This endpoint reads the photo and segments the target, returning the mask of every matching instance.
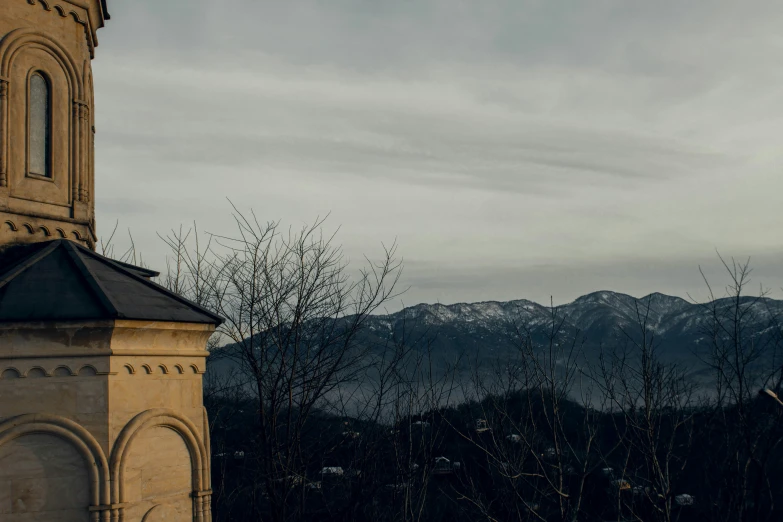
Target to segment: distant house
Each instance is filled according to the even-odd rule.
[[[611,483],[613,487],[614,488],[621,491],[630,490],[631,490],[631,486],[629,482],[625,480],[619,479],[615,480],[614,479]]]
[[[461,468],[460,462],[452,462],[445,457],[441,456],[442,457],[436,457],[433,470],[433,474],[438,475],[444,475],[453,473]]]
[[[277,484],[282,484],[280,485],[287,484],[291,488],[301,485],[304,481],[304,477],[297,475],[289,475],[289,476],[278,478],[273,481]]]
[[[535,512],[539,510],[540,509],[540,505],[539,503],[531,502],[526,502],[525,504],[525,508],[527,512]]]
[[[688,506],[693,505],[695,500],[693,496],[688,494],[681,494],[675,496],[674,500],[676,505],[681,506]]]

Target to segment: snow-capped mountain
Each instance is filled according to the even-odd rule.
[[[625,348],[632,357],[635,342],[639,342],[644,332],[648,342],[652,341],[662,362],[675,362],[689,368],[697,381],[703,377],[712,339],[732,335],[734,312],[738,307],[744,320],[741,335],[745,346],[766,347],[779,351],[777,358],[783,355],[783,301],[765,298],[744,297],[737,301],[727,298],[701,304],[689,302],[681,298],[655,293],[639,298],[611,291],[599,291],[580,297],[568,304],[552,308],[525,299],[503,302],[494,301],[450,304],[419,304],[391,314],[370,316],[356,340],[372,353],[376,349],[403,341],[415,350],[427,348],[433,368],[450,368],[457,359],[463,369],[489,368],[485,364],[514,364],[514,358],[520,357],[519,347],[525,335],[540,346],[545,346],[554,325],[559,325],[558,343],[567,344],[576,339],[585,361],[596,361],[599,354]],[[236,345],[222,346],[223,356],[211,357],[211,372],[236,372],[237,359],[231,356]],[[754,364],[767,368],[769,359],[757,359]],[[716,332],[716,319],[726,330]]]
[[[696,352],[704,345],[715,323],[711,317],[717,315],[726,326],[731,319],[734,302],[728,298],[716,300],[712,303],[693,303],[681,298],[657,293],[639,298],[611,291],[599,291],[588,294],[555,309],[523,299],[505,302],[494,301],[445,305],[441,304],[418,304],[392,314],[373,316],[369,322],[369,331],[375,341],[382,341],[406,331],[409,337],[426,337],[436,351],[444,355],[464,354],[472,358],[485,359],[509,353],[519,341],[519,332],[529,332],[535,340],[545,338],[553,323],[562,321],[564,335],[579,335],[584,342],[585,353],[596,352],[603,347],[614,348],[640,337],[643,330],[653,339],[662,357],[673,361],[692,362],[698,359]],[[779,321],[783,323],[783,301],[764,298],[745,297],[740,300],[740,306],[745,314],[746,335],[780,332]]]

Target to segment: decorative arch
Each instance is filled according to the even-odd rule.
[[[4,223],[8,226],[11,231],[18,231],[18,228],[14,222],[9,220],[6,220]]]
[[[155,427],[163,427],[173,430],[181,436],[190,455],[192,468],[192,482],[193,496],[198,502],[195,512],[197,518],[199,513],[203,513],[204,500],[208,500],[208,491],[210,487],[209,455],[194,423],[184,415],[172,409],[156,408],[141,413],[128,422],[116,440],[112,451],[110,463],[111,481],[111,496],[113,503],[121,504],[126,498],[125,492],[124,475],[128,454],[133,441],[138,435],[147,429]]]
[[[35,229],[34,228],[31,224],[27,223],[23,223],[23,227],[29,232],[27,233],[33,234],[35,233]]]
[[[48,227],[42,225],[39,228],[44,234],[47,238],[48,237],[52,235]]]
[[[161,506],[160,504],[156,504],[151,508],[147,511],[143,517],[141,522],[148,522],[152,520],[152,518],[156,511],[160,511]]]
[[[147,364],[142,364],[141,366],[144,370],[146,374],[151,374],[152,372],[152,371],[151,367]]]
[[[176,370],[178,374],[184,374],[184,370],[182,366],[179,364],[175,364],[174,367]]]
[[[97,370],[94,366],[90,365],[84,365],[79,369],[78,374],[80,376],[93,376],[97,375],[98,371]]]
[[[75,376],[76,374],[71,368],[65,365],[60,365],[52,371],[51,375],[56,377],[59,376]]]
[[[109,469],[108,462],[101,447],[92,435],[84,428],[71,420],[55,415],[38,413],[17,416],[0,423],[0,447],[7,443],[27,434],[47,434],[55,436],[71,444],[84,459],[90,481],[90,496],[92,507],[110,504]]]
[[[89,86],[91,81],[91,65],[89,60],[85,60],[82,66],[82,81],[84,86]],[[91,94],[94,92],[91,90],[86,92]],[[84,101],[89,101],[88,99]]]
[[[94,58],[94,49],[97,44],[94,32],[91,28],[89,23],[89,19],[83,20],[77,12],[72,9],[67,10],[60,5],[56,4],[52,7],[60,17],[65,18],[70,15],[76,23],[77,23],[83,26],[89,49],[91,58]],[[35,5],[36,1],[40,2],[45,11],[51,12],[52,10],[48,0],[27,0],[28,4]],[[64,0],[67,2],[79,5],[73,0]],[[86,7],[82,5],[81,7]]]
[[[0,76],[9,77],[12,64],[17,53],[26,46],[32,46],[41,48],[49,52],[60,64],[66,75],[73,97],[79,100],[84,100],[84,87],[76,62],[67,50],[43,32],[28,28],[19,28],[7,34],[0,43]]]
[[[25,377],[30,378],[38,378],[47,377],[48,374],[45,369],[39,366],[35,366],[26,371]]]
[[[211,442],[209,428],[208,415],[206,407],[202,406],[202,416],[203,430],[204,444],[207,454],[211,456]]]
[[[169,370],[166,365],[161,363],[161,364],[158,365],[158,369],[160,369],[163,374],[169,374]]]
[[[79,24],[86,27],[87,24],[86,21],[82,20],[78,13],[74,12],[76,11],[71,10],[68,14],[70,14],[74,21]]]
[[[40,4],[41,4],[45,11],[51,11],[52,9],[47,0],[38,0]],[[28,0],[28,1],[31,5],[35,5],[35,0]]]
[[[84,128],[84,115],[88,113],[85,99],[85,88],[81,73],[81,69],[68,51],[44,32],[30,28],[20,28],[10,32],[0,40],[0,78],[9,78],[14,61],[19,52],[26,48],[38,49],[47,53],[57,62],[65,77],[68,88],[68,97],[73,105],[69,150],[69,169],[72,187],[72,199],[81,200],[80,188],[84,182],[81,178],[81,157],[86,139]],[[8,167],[7,160],[9,108],[8,103],[0,99],[0,186],[8,186]],[[8,92],[8,81],[0,81],[0,90]]]
[[[22,374],[17,368],[13,367],[9,367],[0,372],[0,379],[14,379],[21,378]]]
[[[132,375],[135,374],[135,368],[129,363],[128,363],[124,365],[124,367],[127,372],[127,373]]]
[[[58,227],[56,230],[61,238],[66,238],[67,236],[64,230],[63,229]]]

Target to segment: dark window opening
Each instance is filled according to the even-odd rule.
[[[29,173],[42,176],[51,177],[51,100],[49,83],[43,75],[36,73],[31,76],[30,82],[29,107]]]

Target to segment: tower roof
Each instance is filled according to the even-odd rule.
[[[0,249],[0,322],[120,319],[219,324],[224,320],[217,315],[147,279],[158,274],[157,272],[110,260],[72,241],[59,239],[47,242],[10,245]]]

